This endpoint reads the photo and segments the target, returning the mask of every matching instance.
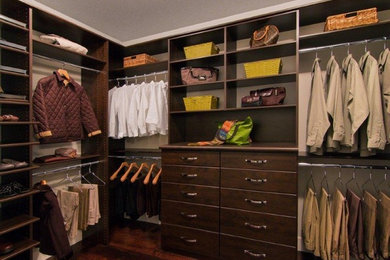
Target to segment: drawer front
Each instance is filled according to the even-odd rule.
[[[297,232],[296,227],[297,226],[295,217],[285,217],[265,214],[248,212],[239,210],[236,210],[221,208],[221,233],[223,233],[245,237],[287,245],[296,246],[297,242],[296,233]]]
[[[235,237],[225,235],[221,235],[220,244],[221,242],[220,254],[222,259],[241,259],[239,260],[248,259],[255,259],[284,260],[297,260],[297,252],[296,248],[292,247],[282,246],[271,244]]]
[[[162,200],[161,219],[163,223],[166,223],[179,225],[208,230],[218,232],[219,228],[219,208],[212,206],[203,206],[186,203],[175,202],[171,201]]]
[[[297,158],[295,154],[287,153],[266,153],[244,152],[223,152],[221,155],[221,167],[232,168],[237,168],[241,169],[244,168],[251,169],[270,170],[291,171],[296,172],[297,164]]]
[[[266,213],[271,213],[297,217],[296,216],[297,206],[297,199],[295,195],[280,194],[261,192],[228,189],[222,188],[221,191],[221,207],[235,208]]]
[[[246,170],[226,169],[221,169],[221,185],[222,187],[243,189],[274,192],[293,193],[295,194],[297,190],[297,176],[295,172],[287,172],[265,171]]]
[[[218,257],[219,253],[219,237],[218,233],[216,233],[187,228],[168,225],[163,224],[161,228],[161,244],[163,249],[166,250],[172,249],[175,250],[181,250],[192,253],[201,255],[214,257]]]
[[[219,169],[217,168],[193,167],[183,166],[163,166],[163,173],[161,177],[163,182],[170,182],[188,184],[194,184],[212,186],[219,186]]]
[[[162,199],[174,200],[184,202],[212,205],[219,206],[219,188],[217,187],[200,186],[192,185],[176,184],[166,183],[162,183]]]
[[[220,163],[219,156],[219,152],[209,151],[198,151],[176,150],[167,150],[162,152],[162,165],[182,165],[205,166],[210,166],[219,167]]]

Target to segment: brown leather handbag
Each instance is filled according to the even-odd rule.
[[[217,80],[219,71],[217,68],[207,67],[185,67],[181,68],[181,75],[182,83],[186,85],[199,84],[209,82],[214,82]]]
[[[283,104],[283,102],[286,96],[286,89],[283,87],[276,87],[274,88],[269,88],[250,91],[250,96],[246,96],[241,99],[241,103],[242,107],[261,106],[279,105]]]
[[[250,46],[251,48],[265,46],[275,44],[278,40],[279,36],[279,32],[278,28],[274,25],[266,25],[259,29],[254,31],[250,40]]]

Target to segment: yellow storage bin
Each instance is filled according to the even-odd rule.
[[[282,67],[282,62],[281,58],[274,58],[276,59],[271,59],[259,61],[254,62],[244,63],[245,72],[247,78],[258,77],[274,75],[278,75],[281,71]]]
[[[209,110],[218,108],[218,97],[207,95],[205,96],[199,96],[187,97],[183,98],[185,106],[185,110],[187,111],[202,110]]]
[[[186,59],[191,59],[200,57],[209,56],[214,54],[218,54],[220,50],[219,49],[213,42],[208,42],[204,43],[195,45],[189,46],[184,47],[184,50]]]

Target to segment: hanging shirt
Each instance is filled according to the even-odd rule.
[[[123,86],[114,90],[112,94],[110,108],[110,112],[109,137],[118,138],[122,138],[127,135],[126,122],[126,109],[125,111],[126,104],[126,94],[125,96],[126,91],[125,84]]]
[[[319,235],[319,230],[320,220],[318,202],[314,192],[310,187],[307,192],[304,204],[303,211],[302,225],[304,242],[306,249],[311,250],[315,256],[320,256]]]
[[[140,94],[138,114],[138,128],[139,136],[144,136],[148,135],[148,131],[146,122],[146,118],[149,108],[149,98],[152,85],[155,84],[153,81],[149,83],[142,83],[140,86]]]
[[[167,85],[164,81],[160,81],[157,83],[153,84],[150,94],[149,103],[150,106],[148,112],[146,119],[146,123],[147,123],[150,134],[158,133],[163,135],[167,135],[168,125],[168,116],[167,93]]]
[[[110,89],[108,93],[108,117],[109,127],[108,131],[109,137],[116,137],[118,129],[116,114],[113,107],[114,107],[113,98],[115,91],[119,88],[115,87],[111,89]]]
[[[326,143],[327,151],[331,152],[336,151],[340,149],[340,143],[343,139],[345,134],[344,126],[343,111],[343,106],[340,69],[338,64],[333,55],[329,59],[327,66],[326,77],[325,85],[328,93],[326,102],[327,110],[331,124],[328,130],[327,134]]]
[[[390,52],[388,48],[387,48],[380,54],[378,62],[379,63],[380,79],[382,95],[382,100],[383,112],[384,122],[387,140],[387,143],[390,143]]]
[[[129,108],[127,114],[127,123],[128,137],[137,137],[139,136],[138,129],[138,112],[140,101],[141,94],[141,90],[140,85],[133,85],[132,83],[131,89],[132,87],[132,92],[130,96],[128,93],[128,98],[131,98],[129,105]]]
[[[311,153],[322,154],[322,146],[325,134],[330,125],[328,118],[326,105],[325,98],[325,94],[321,71],[319,64],[319,60],[317,57],[313,63],[312,72],[311,94],[310,98],[308,115],[307,130],[307,139],[306,143],[309,147]]]

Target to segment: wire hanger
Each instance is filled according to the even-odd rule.
[[[383,185],[387,185],[390,190],[390,183],[387,178],[387,173],[388,169],[386,165],[385,167],[384,180],[385,181],[380,182],[380,183],[377,188],[378,188],[378,192],[381,192],[382,191],[381,188]]]
[[[329,188],[329,186],[327,178],[327,173],[325,167],[323,170],[323,177],[321,181],[321,188],[324,188],[328,194],[328,197],[330,197]],[[326,186],[323,185],[325,184]]]
[[[315,59],[318,59],[318,51],[316,47],[315,55]]]
[[[362,188],[364,190],[366,190],[366,186],[370,183],[371,183],[375,193],[378,193],[378,188],[372,179],[372,166],[370,166],[370,169],[369,178],[363,183]]]
[[[85,177],[82,173],[81,175],[81,167],[78,172],[78,175],[76,175],[82,179],[84,179],[87,183],[88,184],[90,185],[90,189],[94,189],[94,187],[90,181],[86,178]]]
[[[344,192],[345,186],[343,182],[342,183],[341,172],[341,166],[339,166],[339,169],[338,176],[335,181],[335,189],[337,189],[337,188],[342,192]]]
[[[107,183],[104,181],[94,173],[95,172],[91,170],[91,168],[92,164],[89,165],[88,173],[85,174],[85,176],[90,174],[100,181],[102,184],[98,184],[98,186],[103,186]]]
[[[71,179],[73,178],[70,178],[69,173],[69,169],[70,171],[69,166],[66,170],[66,173],[65,178],[64,178],[60,181],[55,184],[55,186],[59,186],[60,184],[68,181],[69,182],[74,183],[72,184],[76,183]]]
[[[367,53],[368,47],[367,49],[368,40],[365,40],[365,53]]]
[[[333,46],[331,47],[330,48],[330,55],[333,56],[334,56],[333,50]]]
[[[351,54],[350,53],[350,43],[347,43],[347,55]]]
[[[317,193],[315,185],[313,176],[312,171],[312,167],[310,167],[310,176],[306,184],[306,189],[308,190],[310,188],[310,184],[312,184],[314,193],[316,195]]]
[[[384,51],[387,47],[387,38],[385,35],[384,40]]]
[[[352,176],[350,180],[347,181],[345,185],[348,190],[349,185],[348,187],[348,185],[353,181],[355,182],[356,187],[359,194],[360,195],[362,195],[362,190],[361,190],[359,185],[357,181],[356,182],[356,177],[355,168],[354,166]]]

